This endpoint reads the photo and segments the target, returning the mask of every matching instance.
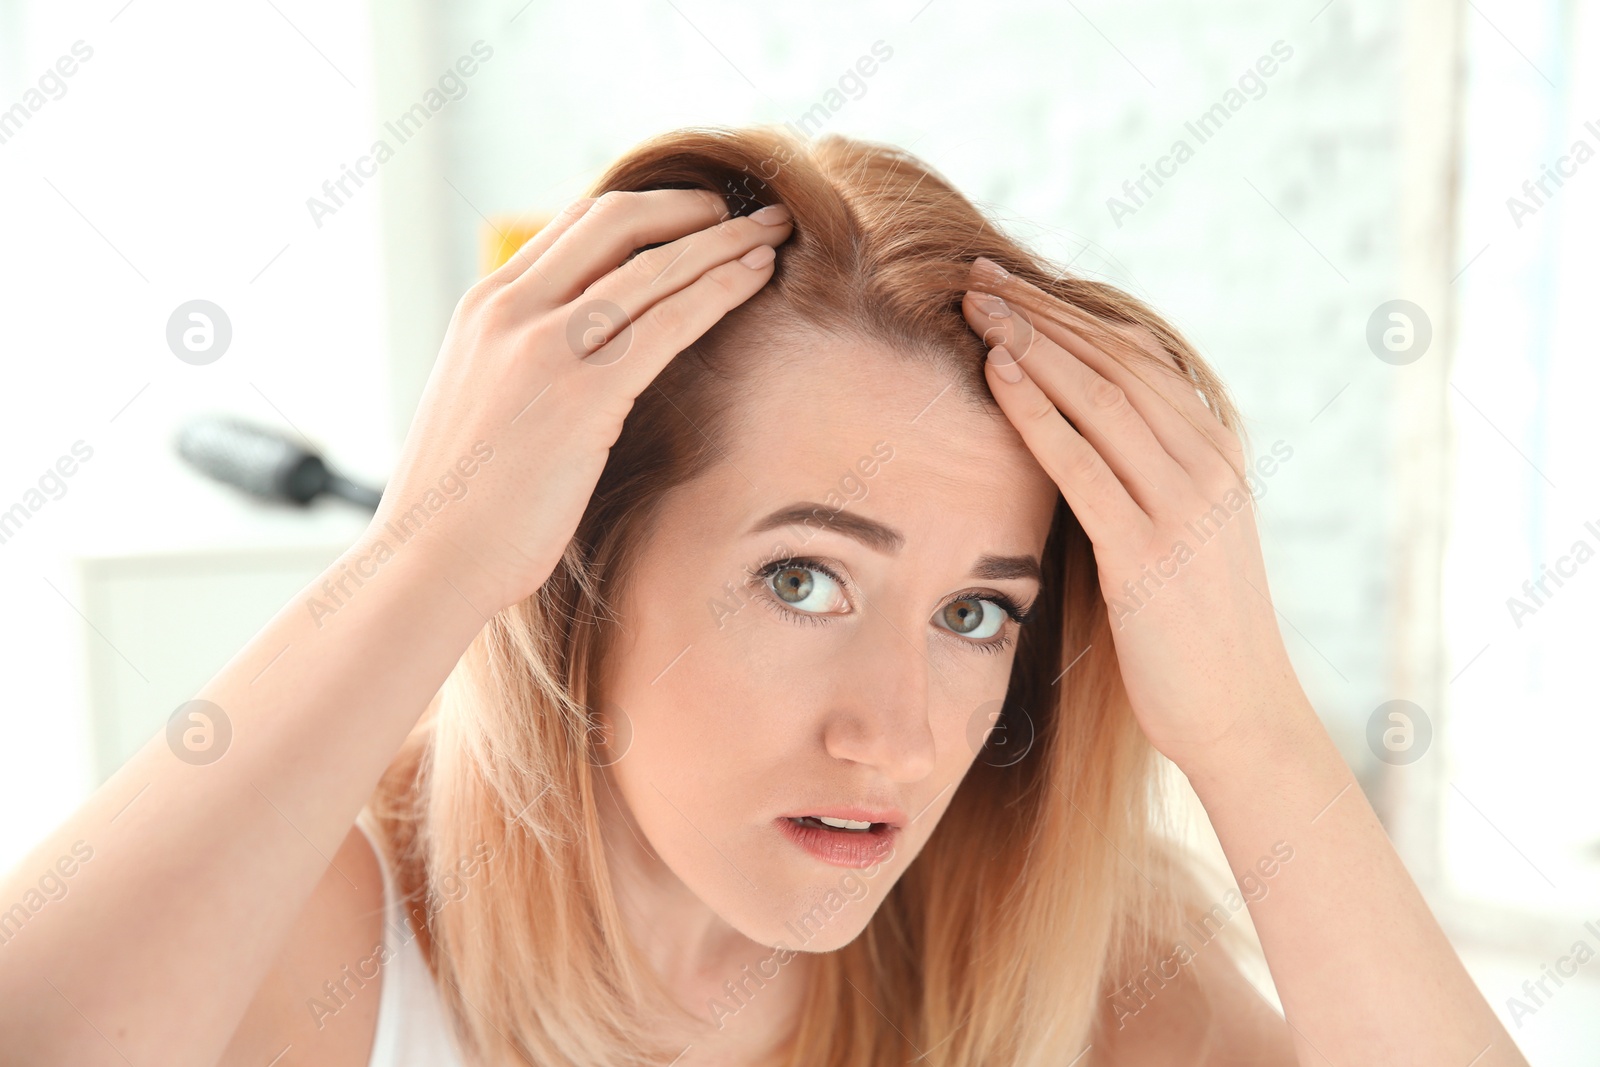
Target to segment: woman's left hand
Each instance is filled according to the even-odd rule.
[[[1143,328],[1119,327],[1125,337],[1162,361],[1160,366],[1139,368],[1148,385],[1081,335],[1009,304],[985,305],[993,287],[1032,287],[980,257],[963,305],[970,325],[991,348],[986,374],[994,396],[1091,539],[1121,670],[1133,710],[1152,744],[1182,768],[1191,760],[1235,756],[1250,737],[1253,717],[1307,704],[1284,645],[1269,593],[1250,491],[1230,464],[1244,462],[1239,437],[1222,425],[1169,353]],[[1178,414],[1185,411],[1203,431]]]
[[[971,289],[963,301],[970,324],[992,347],[986,377],[998,402],[1089,535],[1111,618],[1111,634],[1132,708],[1150,741],[1189,777],[1237,878],[1288,846],[1294,864],[1277,872],[1270,894],[1247,901],[1302,1063],[1442,1063],[1527,1067],[1525,1060],[1463,966],[1293,674],[1269,596],[1249,490],[1230,466],[1242,462],[1241,442],[1214,415],[1172,356],[1143,330],[1121,327],[1122,335],[1156,359],[1139,367],[1149,386],[1082,336],[1014,307],[1009,317],[983,305]],[[1026,282],[986,277],[982,259],[972,277],[973,290],[1025,291]],[[993,358],[996,346],[1017,356],[1015,382]]]

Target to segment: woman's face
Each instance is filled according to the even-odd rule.
[[[668,498],[620,612],[623,632],[609,660],[599,708],[608,746],[605,773],[633,840],[649,844],[645,862],[677,879],[715,914],[753,942],[800,951],[831,951],[853,940],[931,834],[977,754],[1007,688],[1019,628],[1001,605],[1029,609],[1041,591],[1036,572],[1059,492],[1000,410],[977,411],[943,373],[858,342],[819,337],[801,358],[785,361],[746,401],[753,417],[718,465]],[[790,836],[786,816],[866,808],[899,825],[892,835],[816,829],[800,832],[847,857],[831,863]]]

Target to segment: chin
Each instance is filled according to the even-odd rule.
[[[801,941],[797,946],[782,938],[777,939],[785,949],[799,953],[820,954],[833,952],[843,948],[858,938],[867,925],[863,923],[848,929],[827,929],[814,933],[810,939]],[[798,935],[791,935],[791,939],[798,940]]]
[[[724,914],[725,921],[755,943],[793,952],[822,953],[836,951],[856,939],[866,927],[882,899],[874,892],[850,896],[831,880],[826,884],[806,887],[800,891],[786,896],[782,905],[774,903],[735,915]]]

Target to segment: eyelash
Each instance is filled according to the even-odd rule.
[[[783,604],[774,597],[767,579],[779,570],[796,568],[816,570],[826,575],[844,589],[850,586],[833,568],[818,560],[807,558],[788,558],[773,561],[757,569],[746,569],[752,580],[760,580],[763,601],[786,618],[807,625],[823,625],[827,620],[817,614],[798,611]],[[1011,597],[1003,593],[995,592],[987,595],[961,594],[951,599],[952,603],[961,600],[983,600],[997,604],[1017,626],[1025,625],[1033,616],[1034,608],[1030,605],[1026,610]],[[1003,637],[986,641],[975,641],[950,631],[951,636],[975,650],[987,654],[998,654],[1010,646],[1016,638],[1012,628],[1008,628]]]

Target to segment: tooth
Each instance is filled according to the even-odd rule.
[[[859,822],[850,820],[825,817],[818,817],[819,821],[826,825],[841,829],[866,830],[872,826],[872,822]]]

